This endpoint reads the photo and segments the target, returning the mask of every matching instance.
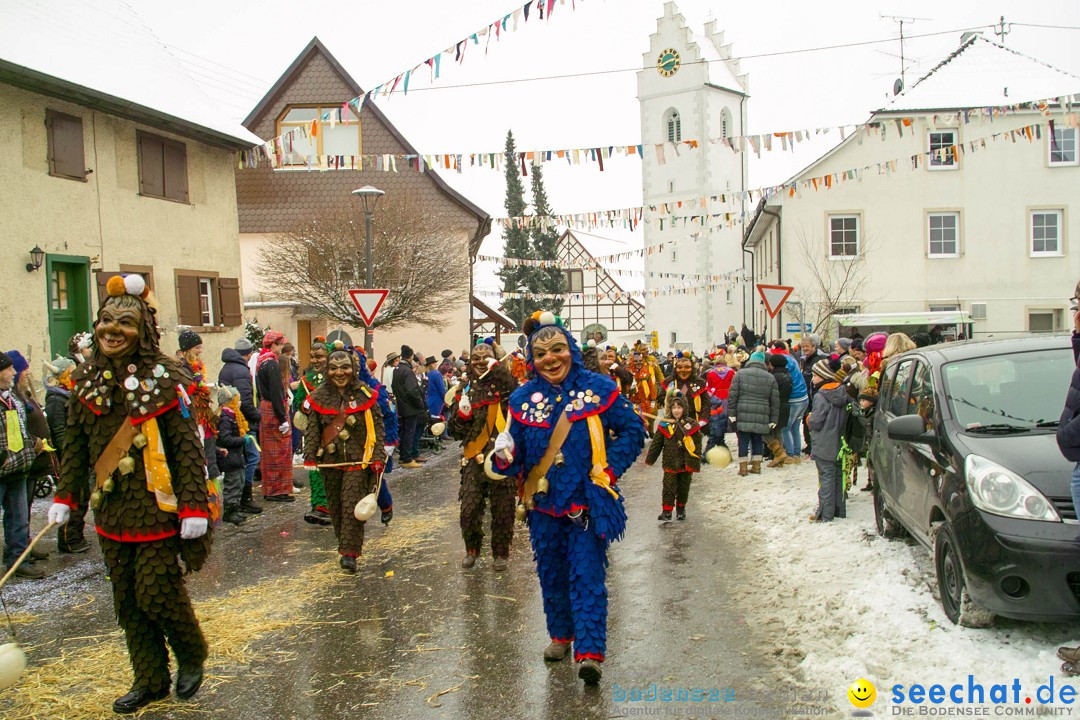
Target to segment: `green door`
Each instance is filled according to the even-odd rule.
[[[84,257],[56,255],[48,255],[46,265],[48,295],[49,333],[52,358],[57,354],[67,356],[69,339],[77,332],[89,331],[91,327],[89,287],[89,259]]]

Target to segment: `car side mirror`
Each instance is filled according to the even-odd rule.
[[[898,417],[890,421],[887,426],[887,436],[893,440],[912,442],[926,444],[932,443],[936,435],[932,430],[927,432],[924,418],[917,414]]]

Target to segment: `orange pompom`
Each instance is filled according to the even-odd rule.
[[[110,297],[117,297],[126,294],[126,289],[123,277],[117,275],[109,279],[107,283],[107,292]]]

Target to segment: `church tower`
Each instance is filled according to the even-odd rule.
[[[690,28],[673,1],[666,2],[637,79],[643,151],[642,172],[644,206],[651,221],[644,224],[644,242],[647,249],[663,244],[663,252],[645,252],[645,290],[687,285],[707,285],[710,281],[700,276],[727,273],[743,268],[741,240],[746,208],[742,195],[746,185],[746,156],[723,143],[709,140],[746,135],[745,124],[749,95],[747,74],[741,74],[738,60],[731,59],[731,47],[710,19],[701,35]],[[675,346],[690,347],[700,354],[719,341],[730,324],[739,329],[743,316],[743,287],[723,282],[712,291],[702,287],[682,293],[661,292],[656,298],[646,294],[646,329],[658,331],[660,350]],[[703,224],[685,221],[684,216],[716,214]],[[669,203],[669,213],[650,213],[648,207]],[[698,140],[696,150],[683,141]],[[655,147],[662,142],[662,159]]]

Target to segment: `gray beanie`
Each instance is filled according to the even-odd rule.
[[[242,354],[247,354],[253,350],[253,344],[245,337],[241,337],[235,341],[234,346],[235,350]]]
[[[842,337],[837,340],[837,343],[845,352],[850,350],[852,343],[851,339]]]

